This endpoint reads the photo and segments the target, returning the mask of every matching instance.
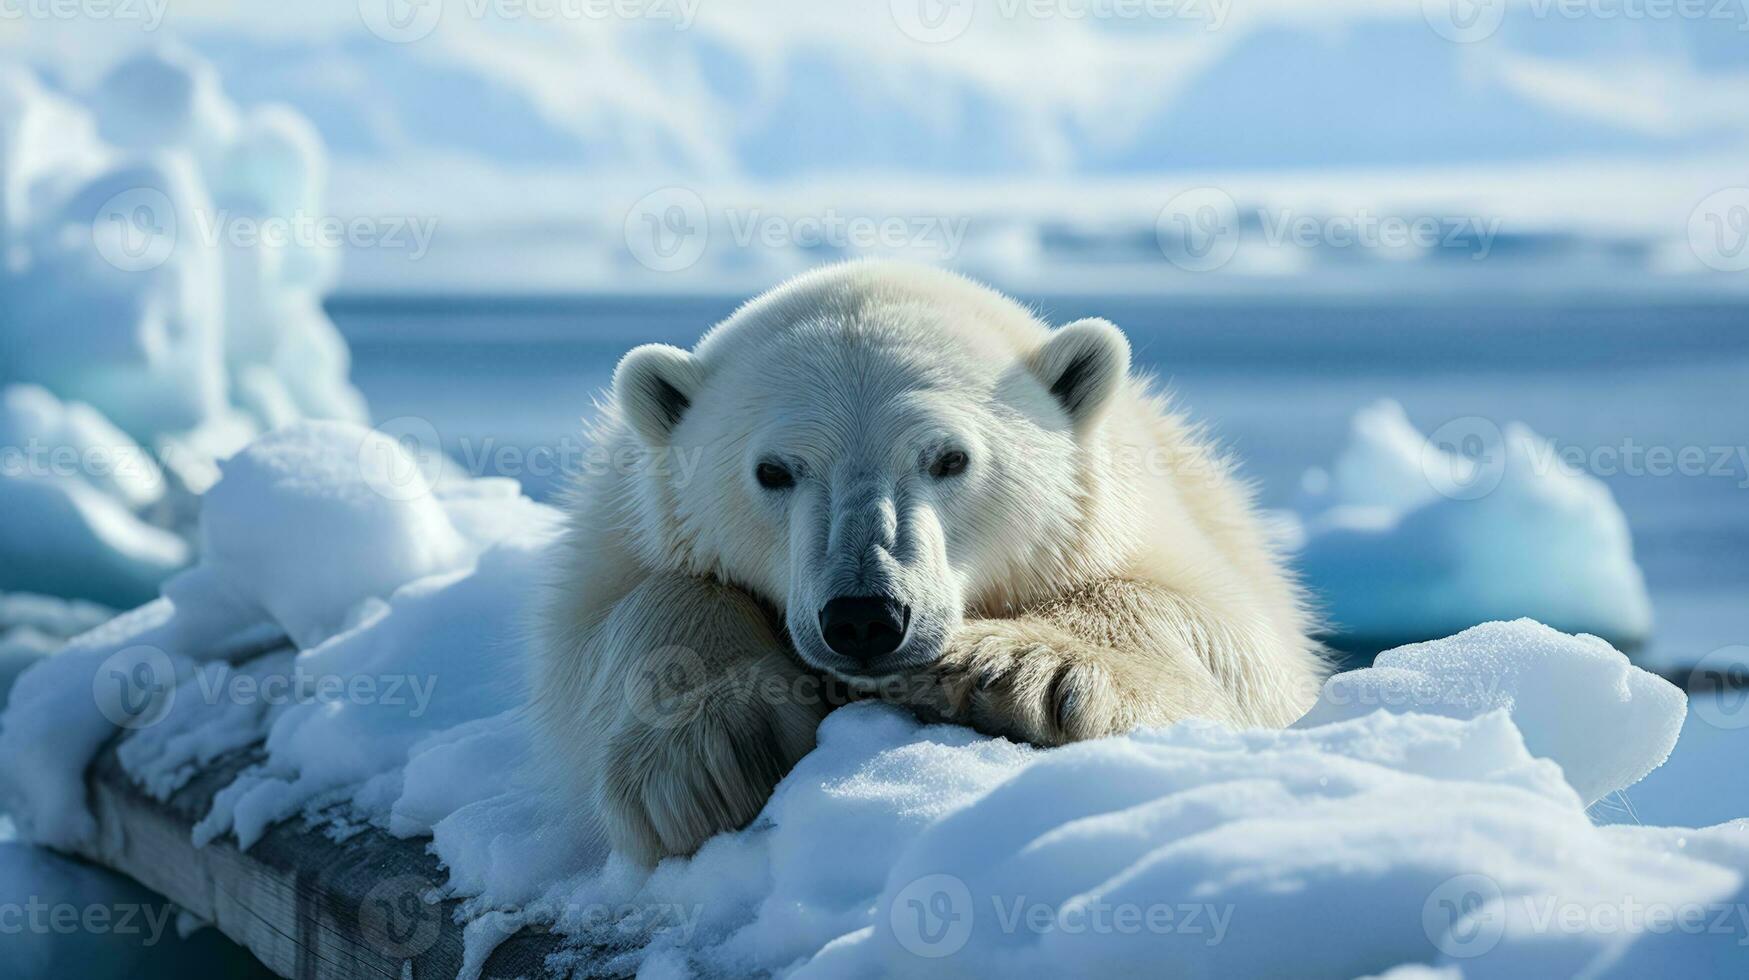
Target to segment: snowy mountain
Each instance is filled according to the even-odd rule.
[[[696,193],[714,236],[748,210],[820,217],[828,208],[877,220],[953,213],[972,220],[967,249],[909,251],[977,268],[1037,266],[1040,275],[1086,255],[1051,253],[1050,225],[1097,226],[1103,253],[1126,252],[1116,279],[1132,282],[1163,265],[1153,226],[1183,188],[1218,187],[1252,225],[1262,205],[1326,217],[1383,209],[1406,218],[1499,217],[1512,235],[1578,231],[1632,239],[1633,267],[1648,275],[1709,271],[1682,247],[1698,202],[1739,183],[1749,139],[1749,14],[1740,8],[1553,1],[1334,3],[1311,9],[1283,1],[911,0],[849,6],[629,0],[613,7],[576,0],[364,0],[268,10],[165,11],[156,31],[123,22],[33,24],[7,46],[75,90],[120,50],[173,39],[208,57],[241,105],[284,101],[311,120],[334,155],[333,206],[345,215],[429,215],[444,223],[428,257],[381,252],[347,261],[344,287],[517,284],[569,289],[645,273],[622,228],[651,191],[677,184]],[[760,279],[822,257],[787,226],[776,249],[704,247],[687,280]],[[1253,276],[1302,275],[1322,262],[1246,247],[1237,266]],[[1616,280],[1620,270],[1585,255],[1581,278]],[[872,250],[833,239],[824,255]]]

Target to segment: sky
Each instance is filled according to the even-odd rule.
[[[1717,196],[1749,182],[1749,0],[912,0],[847,4],[788,0],[336,0],[295,4],[182,0],[0,0],[0,49],[76,91],[140,44],[183,44],[210,60],[239,104],[287,103],[312,120],[331,153],[326,205],[340,214],[427,219],[439,229],[418,259],[384,249],[348,257],[345,288],[560,288],[618,282],[674,286],[672,260],[640,254],[636,236],[697,223],[711,238],[681,277],[691,284],[765,275],[831,255],[893,250],[1036,279],[1148,282],[1175,224],[1215,213],[1241,240],[1234,257],[1193,284],[1370,280],[1430,246],[1369,245],[1358,274],[1342,228],[1381,239],[1385,217],[1425,229],[1470,228],[1457,247],[1474,263],[1478,231],[1544,258],[1554,248],[1577,280],[1619,278],[1610,258],[1626,249],[1648,282],[1737,286],[1743,278],[1695,253],[1695,235],[1749,233],[1749,194]],[[1186,263],[1167,261],[1159,280],[1178,284]]]

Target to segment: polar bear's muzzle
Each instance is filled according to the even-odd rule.
[[[790,631],[798,653],[812,665],[847,678],[882,676],[907,671],[934,661],[959,617],[958,593],[948,574],[943,532],[921,496],[905,488],[903,480],[875,471],[845,467],[831,480],[797,488],[791,529],[792,575],[787,605]]]

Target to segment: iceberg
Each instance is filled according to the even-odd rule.
[[[0,586],[129,607],[151,598],[162,580],[191,559],[188,498],[211,485],[216,459],[234,452],[260,431],[301,418],[366,419],[363,398],[348,384],[348,350],[319,303],[333,276],[334,255],[313,243],[236,233],[316,211],[325,179],[323,149],[309,124],[283,106],[240,109],[226,98],[211,67],[179,47],[148,49],[120,62],[89,93],[62,92],[18,66],[0,66],[0,345],[0,570]],[[127,471],[101,469],[98,456],[128,461]]]
[[[1625,517],[1602,481],[1567,466],[1552,446],[1519,422],[1500,427],[1481,418],[1453,420],[1430,439],[1417,432],[1398,403],[1383,400],[1354,416],[1350,441],[1329,470],[1310,473],[1300,511],[1302,541],[1296,563],[1342,645],[1381,646],[1445,636],[1480,623],[1528,617],[1568,632],[1589,632],[1629,647],[1644,641],[1651,631],[1651,605]]]

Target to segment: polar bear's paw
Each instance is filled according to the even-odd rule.
[[[691,854],[712,835],[743,827],[757,815],[779,781],[813,745],[813,723],[805,718],[793,725],[784,713],[729,710],[690,711],[683,722],[661,725],[634,722],[623,725],[609,740],[598,798],[611,846],[647,865],[667,856]]]
[[[1125,732],[1134,723],[1129,709],[1135,700],[1125,694],[1120,682],[1097,651],[1061,632],[1024,621],[994,619],[966,622],[939,661],[931,668],[932,682],[923,706],[948,720],[966,724],[981,731],[1047,747]]]

